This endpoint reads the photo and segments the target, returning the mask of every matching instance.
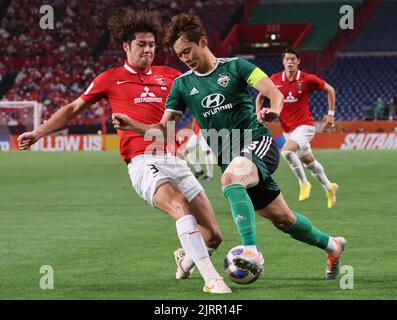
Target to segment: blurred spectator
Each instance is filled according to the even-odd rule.
[[[385,119],[385,104],[384,100],[380,97],[378,97],[375,103],[375,120],[381,120]]]
[[[371,102],[366,101],[362,108],[363,120],[370,121],[374,120],[375,116],[374,112],[375,110],[374,106],[370,103]]]
[[[127,2],[119,0],[78,1],[74,0],[49,0],[48,4],[53,6],[55,15],[55,28],[46,30],[40,28],[36,18],[40,16],[39,11],[42,1],[36,0],[20,0],[11,2],[0,23],[0,80],[8,72],[13,70],[12,65],[8,59],[18,62],[18,74],[14,81],[13,87],[3,96],[3,100],[36,100],[42,104],[42,120],[47,119],[61,106],[73,100],[85,90],[96,75],[105,70],[123,64],[124,60],[122,49],[116,44],[108,43],[107,50],[100,56],[95,58],[89,55],[102,37],[107,18],[109,12]],[[223,0],[215,3],[223,9],[214,8],[214,1],[201,0],[197,1],[165,0],[137,0],[128,2],[136,9],[160,10],[164,22],[178,12],[194,10],[206,19],[206,23],[211,25],[208,38],[218,41],[217,35],[220,25],[224,25],[231,13],[243,2],[242,0],[230,1]],[[73,120],[72,125],[105,123],[110,115],[109,102],[103,100]],[[180,65],[173,65],[179,61],[172,52],[165,52],[164,56],[168,59],[166,64],[183,70]],[[12,120],[24,123],[27,119],[26,115],[17,115]],[[158,40],[158,51],[163,52],[164,48]],[[5,123],[9,123],[9,119],[2,116],[0,120]],[[21,10],[21,8],[31,8],[28,10]]]
[[[10,126],[14,126],[18,125],[18,121],[11,116],[10,116],[8,120],[8,121],[7,125]]]
[[[393,122],[396,111],[397,105],[397,100],[396,102],[397,97],[391,98],[387,106],[388,114],[388,119]]]
[[[197,0],[195,5],[196,9],[201,10],[203,7],[203,3],[199,0]]]

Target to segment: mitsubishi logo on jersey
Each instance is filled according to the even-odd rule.
[[[209,116],[214,115],[219,112],[229,109],[233,109],[233,104],[229,103],[225,105],[221,105],[225,102],[225,98],[224,95],[220,94],[211,94],[207,96],[201,101],[201,105],[205,108],[211,110],[207,111],[203,111],[203,115],[206,119]]]
[[[141,97],[147,97],[149,95],[151,97],[155,97],[155,94],[151,92],[150,91],[148,87],[146,86],[145,85],[144,91],[141,95]]]
[[[140,98],[136,98],[134,99],[134,103],[139,103],[146,102],[144,103],[151,102],[155,102],[162,103],[162,97],[156,97],[156,95],[152,92],[150,92],[150,89],[146,86],[145,85],[144,90],[141,95]]]
[[[288,95],[284,100],[284,103],[293,103],[299,100],[293,96],[291,90]]]

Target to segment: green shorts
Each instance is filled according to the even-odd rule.
[[[277,168],[279,163],[279,151],[276,144],[272,138],[267,135],[253,141],[249,147],[243,148],[238,156],[242,156],[248,158],[257,166],[259,175],[259,184],[246,190],[251,199],[255,210],[259,210],[265,207],[273,201],[281,192],[276,182],[272,178],[271,176]],[[223,173],[228,166],[228,164],[219,164]],[[232,159],[237,155],[235,155],[230,157]]]

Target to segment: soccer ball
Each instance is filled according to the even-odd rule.
[[[255,281],[259,278],[263,271],[264,264],[264,260],[263,255],[259,252],[262,262],[263,262],[260,269],[256,273],[245,269],[240,268],[233,263],[234,256],[241,254],[243,250],[243,246],[241,244],[230,249],[224,260],[224,268],[225,272],[230,279],[234,282],[238,284],[249,284]]]

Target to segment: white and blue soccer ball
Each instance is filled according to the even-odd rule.
[[[240,268],[233,263],[234,258],[242,253],[243,249],[243,245],[238,245],[229,250],[224,260],[224,270],[228,277],[234,282],[238,284],[243,284],[243,285],[252,283],[258,279],[261,275],[263,271],[264,265],[264,261],[263,254],[259,253],[263,262],[259,269],[255,272],[248,270]]]

